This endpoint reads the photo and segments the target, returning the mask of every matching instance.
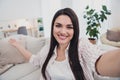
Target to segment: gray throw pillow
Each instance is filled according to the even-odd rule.
[[[108,40],[117,42],[120,41],[120,31],[117,31],[107,30],[107,38]]]

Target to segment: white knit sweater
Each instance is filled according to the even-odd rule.
[[[94,74],[97,75],[97,73],[95,67],[95,63],[100,56],[101,56],[103,52],[101,51],[100,50],[96,45],[92,45],[87,39],[81,38],[79,41],[79,55],[80,63],[83,69],[84,73],[85,76],[87,80],[94,80]],[[68,63],[68,61],[63,64],[64,63],[58,63],[61,65],[59,66],[60,65],[56,65],[56,68],[55,65],[53,65],[55,61],[56,55],[56,51],[55,53],[50,60],[46,70],[47,79],[50,80],[55,78],[56,80],[67,80],[66,77],[70,77],[72,79],[70,80],[74,80],[73,73],[72,76],[71,73],[72,73],[70,68],[70,66],[67,70],[69,73],[70,74],[67,74],[63,72],[63,74],[66,75],[61,77],[63,78],[59,79],[59,76],[61,72],[57,71],[59,69],[58,66],[59,68],[62,65],[64,65]],[[49,45],[47,45],[36,55],[32,55],[31,60],[30,58],[30,63],[31,63],[36,66],[40,66],[40,69],[42,68],[41,65],[42,66],[45,60],[48,53],[49,47]],[[41,74],[40,76],[40,80],[44,80]],[[56,69],[54,69],[50,70],[52,66]],[[55,71],[57,73],[58,77],[55,75]],[[66,50],[66,56],[67,54],[68,56],[67,52],[68,53],[67,51],[68,47]],[[63,70],[59,70],[61,71],[64,71],[64,67],[65,66],[63,66]],[[69,58],[67,57],[66,57],[67,59],[66,60]],[[53,72],[51,71],[54,70]],[[67,76],[70,75],[71,75],[71,76]],[[65,71],[66,73],[66,69]]]

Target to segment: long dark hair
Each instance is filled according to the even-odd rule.
[[[52,26],[51,31],[51,38],[50,47],[47,58],[46,59],[42,67],[42,74],[45,79],[46,80],[47,80],[45,73],[46,68],[48,63],[50,59],[54,53],[55,52],[53,52],[56,45],[58,45],[58,43],[53,35],[53,29],[54,23],[57,17],[61,15],[65,15],[69,16],[71,20],[73,25],[74,33],[73,38],[71,40],[70,45],[68,51],[69,63],[72,71],[76,80],[85,80],[85,78],[84,73],[80,64],[78,53],[78,48],[79,34],[79,24],[78,19],[75,13],[72,9],[68,8],[63,8],[65,9],[62,9],[56,12],[56,13],[53,18],[51,28]]]

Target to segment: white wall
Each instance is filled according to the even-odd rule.
[[[120,8],[119,10],[120,6],[120,0],[110,0],[110,4],[112,11],[112,17],[111,15],[112,21],[111,19],[112,26],[110,27],[120,27]]]
[[[0,0],[0,21],[7,20],[11,20],[23,18],[37,18],[41,16],[41,3],[40,5],[41,1],[42,0]]]
[[[43,23],[45,32],[45,37],[50,37],[51,25],[51,23],[53,16],[57,10],[61,8],[61,4],[60,0],[41,0],[42,7],[41,11],[42,10]]]
[[[120,11],[119,6],[120,0],[99,0],[95,1],[91,0],[0,0],[0,21],[15,19],[24,18],[30,18],[43,17],[43,22],[45,33],[45,37],[49,37],[50,35],[51,23],[53,16],[57,10],[61,8],[68,7],[73,8],[76,13],[79,19],[80,27],[80,34],[82,37],[86,36],[86,29],[85,31],[86,27],[86,23],[84,19],[83,18],[83,13],[84,9],[86,6],[88,4],[93,7],[97,8],[99,11],[100,5],[105,4],[112,10],[112,16],[107,18],[109,19],[103,24],[102,25],[101,31],[102,33],[106,31],[106,29],[107,29],[114,26],[120,26],[120,21],[119,23],[120,19],[119,17]]]
[[[119,6],[120,8],[119,2],[120,4],[120,0],[96,0],[98,1],[94,0],[96,1],[90,0],[56,0],[48,1],[44,0],[46,1],[43,0],[44,4],[42,5],[45,5],[41,7],[43,7],[42,9],[44,10],[43,13],[45,32],[46,35],[45,36],[49,37],[48,33],[50,33],[50,31],[51,21],[54,14],[57,10],[61,8],[68,7],[72,8],[76,13],[79,19],[80,29],[80,36],[83,37],[87,37],[85,33],[86,33],[86,23],[83,17],[83,13],[86,6],[87,5],[89,5],[94,8],[98,10],[102,9],[101,8],[101,5],[105,5],[104,4],[108,6],[106,7],[112,11],[112,15],[108,16],[107,22],[106,20],[103,24],[102,22],[102,28],[100,28],[100,33],[102,34],[108,30],[106,29],[108,29],[115,26],[120,26],[120,22],[119,22],[120,20],[119,15],[120,11]],[[45,4],[49,4],[48,5],[46,8]]]
[[[86,23],[83,17],[83,13],[86,6],[87,5],[89,4],[90,6],[91,1],[89,0],[75,0],[77,1],[73,1],[73,11],[74,9],[77,15],[79,20],[80,30],[80,37],[86,37]]]
[[[73,4],[73,0],[61,0],[61,8],[66,8],[67,7],[72,8],[73,6],[72,2]]]

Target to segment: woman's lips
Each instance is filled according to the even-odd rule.
[[[62,35],[58,35],[58,36],[61,40],[65,40],[67,37]]]

